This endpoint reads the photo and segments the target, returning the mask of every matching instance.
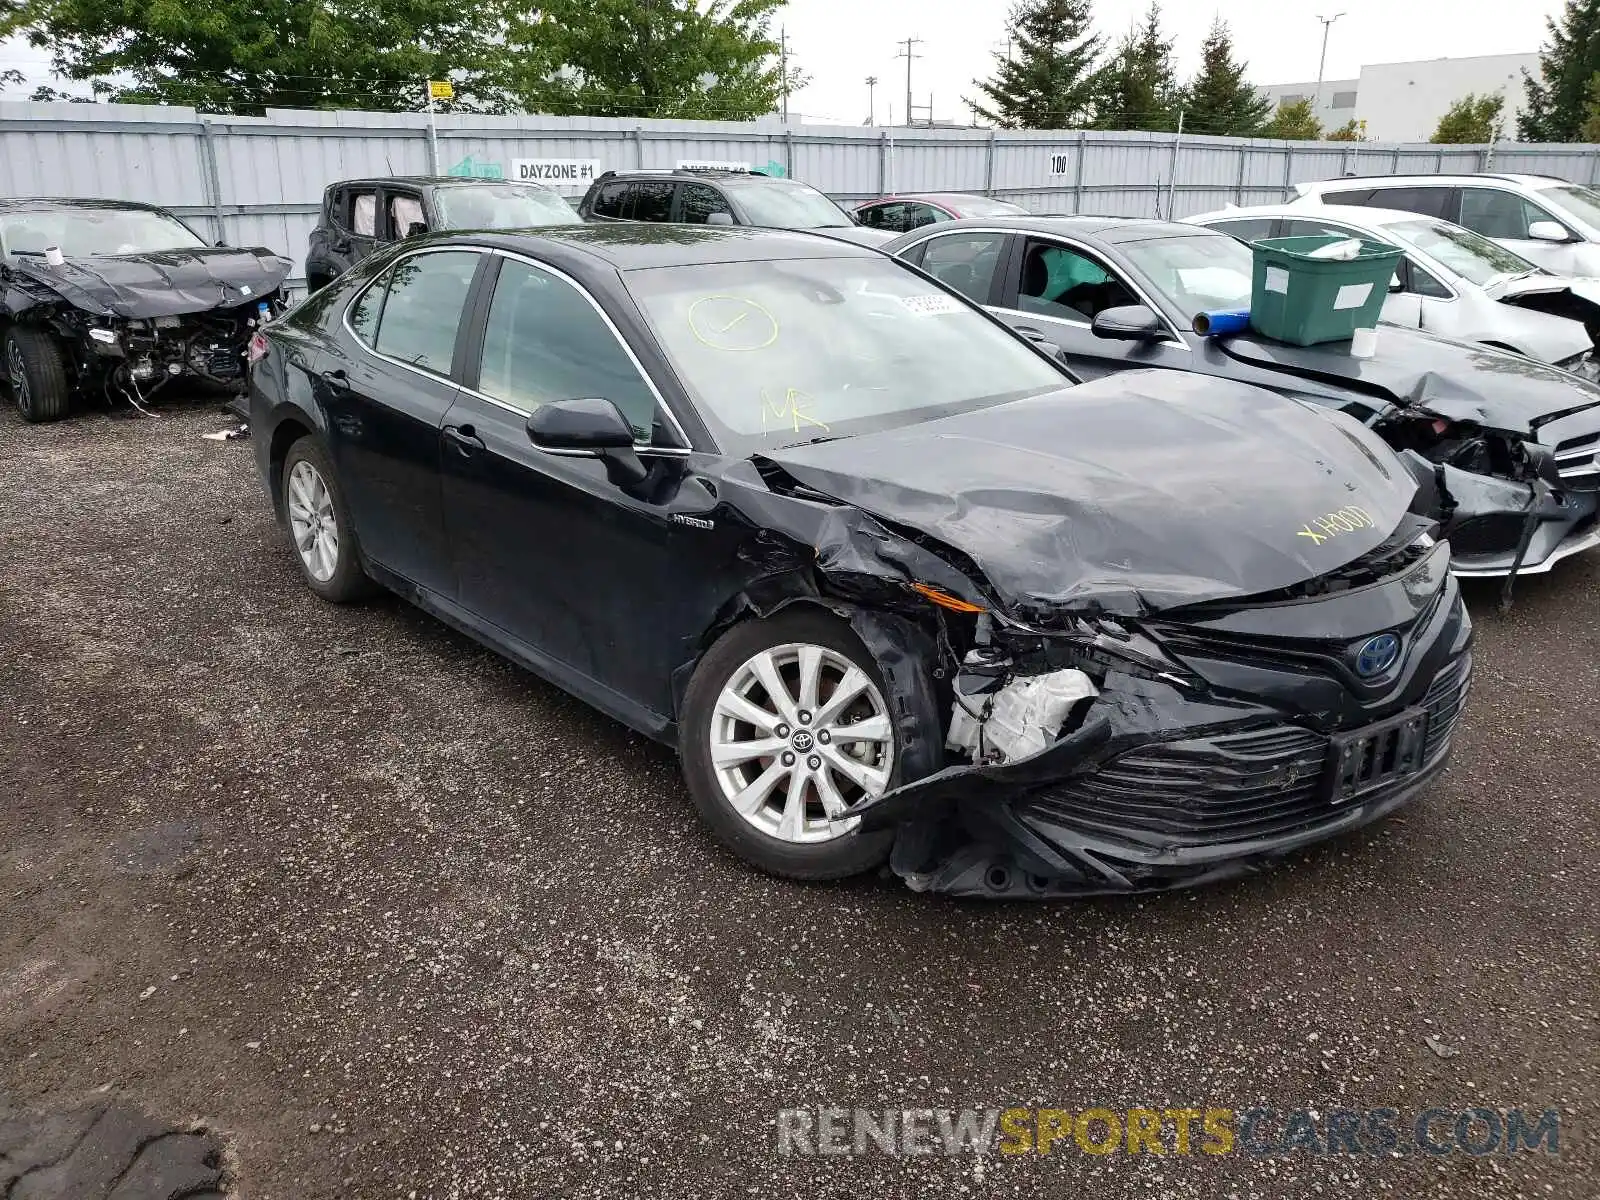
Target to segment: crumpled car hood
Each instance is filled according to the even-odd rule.
[[[1320,576],[1380,546],[1399,526],[1417,489],[1412,476],[1377,437],[1348,417],[1302,405],[1252,386],[1201,375],[1137,370],[1030,399],[888,431],[774,451],[764,456],[801,483],[891,523],[937,539],[977,563],[1001,604],[1014,616],[1072,607],[1134,613],[1274,591]]]
[[[1300,347],[1248,335],[1217,339],[1225,354],[1251,365],[1350,387],[1390,402],[1456,421],[1468,421],[1517,436],[1532,436],[1541,424],[1558,415],[1600,405],[1600,387],[1565,371],[1528,358],[1391,325],[1379,327],[1377,353],[1369,360],[1351,357],[1347,341]]]
[[[1487,294],[1496,299],[1507,299],[1534,294],[1568,292],[1588,302],[1600,305],[1600,280],[1589,278],[1578,278],[1546,274],[1535,274],[1520,278],[1503,280],[1484,289]]]
[[[97,315],[140,318],[201,312],[249,303],[280,288],[290,269],[292,262],[263,248],[208,247],[130,255],[68,258],[61,266],[50,266],[43,258],[15,257],[8,267],[24,278],[46,286],[75,307]]]

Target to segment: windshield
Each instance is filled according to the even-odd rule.
[[[968,304],[926,282],[894,259],[855,257],[747,262],[646,269],[629,272],[625,279],[664,349],[726,452],[741,453],[906,425],[1067,387],[1069,379],[1024,343]]]
[[[1430,256],[1469,282],[1482,286],[1504,276],[1530,273],[1539,270],[1533,263],[1474,232],[1447,222],[1431,220],[1409,220],[1383,226],[1384,232]]]
[[[515,229],[552,225],[581,223],[581,219],[565,199],[552,190],[511,183],[503,184],[478,184],[440,187],[434,194],[442,229]]]
[[[1600,194],[1591,188],[1575,185],[1564,185],[1538,189],[1536,193],[1539,197],[1564,211],[1595,230],[1600,230]]]
[[[1250,248],[1232,236],[1218,232],[1198,235],[1165,237],[1123,244],[1122,251],[1137,267],[1191,322],[1198,312],[1250,307],[1254,262]]]
[[[201,248],[208,244],[178,220],[163,213],[140,209],[65,208],[13,211],[0,214],[0,238],[8,255],[43,255],[48,247],[58,247],[65,256],[85,257],[145,253],[164,250]]]
[[[776,228],[801,229],[843,227],[851,225],[850,218],[827,196],[807,184],[768,181],[759,183],[730,183],[726,185],[752,225]]]

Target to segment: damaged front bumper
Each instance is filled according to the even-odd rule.
[[[1257,870],[1298,848],[1370,823],[1411,801],[1444,769],[1470,684],[1471,626],[1455,583],[1447,578],[1425,597],[1413,577],[1356,593],[1163,622],[1146,628],[1201,681],[1198,689],[1173,680],[1109,671],[1082,722],[1039,753],[1010,762],[961,764],[897,788],[853,811],[863,829],[896,828],[891,866],[913,889],[987,898],[1035,898],[1163,890],[1205,883]],[[1403,647],[1395,666],[1370,681],[1354,675],[1350,654],[1377,634],[1393,632]],[[1448,567],[1448,551],[1442,547],[1429,560],[1440,577]]]

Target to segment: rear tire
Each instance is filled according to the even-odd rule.
[[[305,436],[291,444],[284,459],[281,475],[282,502],[290,544],[307,586],[320,597],[332,603],[349,603],[371,594],[373,587],[362,566],[352,523],[330,458],[315,436]]]
[[[768,873],[797,880],[834,880],[872,870],[886,859],[894,836],[892,829],[865,833],[846,825],[842,831],[829,825],[828,816],[896,786],[900,777],[896,733],[879,667],[848,625],[831,613],[798,605],[770,618],[745,622],[726,632],[702,658],[686,691],[680,730],[680,761],[695,806],[720,841],[741,858]]]
[[[59,420],[68,415],[70,404],[70,389],[63,356],[59,345],[53,334],[30,327],[14,325],[5,331],[4,348],[7,376],[23,420],[35,423]]]

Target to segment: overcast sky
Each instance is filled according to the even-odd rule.
[[[1322,27],[1316,17],[1342,11],[1329,36],[1325,78],[1355,78],[1362,64],[1535,51],[1545,36],[1545,19],[1562,7],[1561,0],[1215,0],[1214,4],[1175,0],[1164,6],[1164,24],[1176,38],[1180,72],[1187,76],[1198,66],[1200,44],[1216,14],[1230,23],[1237,52],[1249,63],[1249,78],[1255,83],[1304,82],[1316,79]],[[912,80],[919,121],[931,91],[936,118],[967,120],[963,98],[973,96],[972,80],[991,73],[991,53],[1001,48],[1010,0],[790,0],[780,17],[798,64],[813,77],[810,85],[791,98],[791,110],[819,122],[857,124],[867,117],[867,76],[877,76],[876,115],[878,122],[904,121],[905,59],[896,57],[898,39],[919,36]],[[1097,27],[1113,41],[1144,13],[1149,0],[1093,0]],[[27,69],[31,84],[47,81],[46,54],[16,40],[0,43],[0,61]],[[10,98],[23,98],[27,90],[10,90]]]
[[[1231,26],[1236,52],[1248,62],[1250,80],[1260,84],[1315,80],[1323,28],[1316,16],[1345,12],[1330,28],[1325,78],[1355,78],[1362,64],[1535,51],[1545,37],[1545,19],[1562,8],[1562,0],[1250,0],[1173,0],[1163,5],[1163,23],[1176,38],[1180,72],[1187,76],[1198,66],[1200,44],[1217,14]],[[991,73],[991,53],[1001,47],[1010,0],[790,0],[781,17],[798,63],[814,80],[791,99],[791,109],[821,121],[855,124],[867,117],[867,76],[877,76],[876,119],[904,121],[905,59],[896,57],[898,39],[921,36],[911,80],[920,121],[931,90],[937,119],[968,119],[961,98],[973,96],[972,80]],[[1148,0],[1093,0],[1097,27],[1110,41],[1120,36],[1147,8]]]

